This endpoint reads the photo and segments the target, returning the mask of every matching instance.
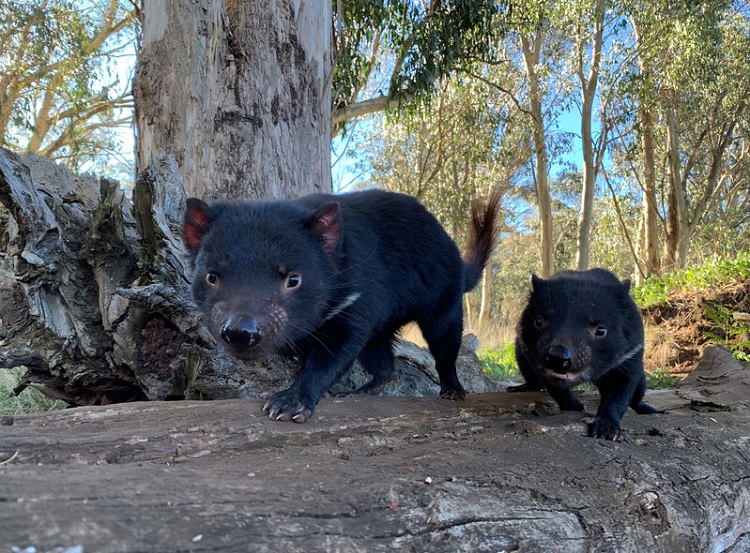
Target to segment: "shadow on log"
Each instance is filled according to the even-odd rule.
[[[648,392],[647,401],[667,413],[640,417],[629,410],[622,423],[629,434],[628,442],[610,442],[586,437],[580,413],[560,413],[546,393],[498,393],[469,395],[463,403],[424,398],[353,397],[321,400],[316,418],[304,425],[273,422],[262,415],[260,400],[155,402],[81,408],[2,420],[0,435],[0,505],[0,543],[14,551],[30,547],[38,553],[263,551],[306,552],[418,551],[423,552],[658,552],[691,551],[741,552],[750,550],[750,370],[739,365],[725,349],[709,348],[697,369],[678,389]],[[599,400],[593,392],[582,398],[591,409]]]

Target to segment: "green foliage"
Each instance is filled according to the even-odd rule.
[[[116,130],[131,124],[132,100],[128,84],[120,81],[116,69],[116,59],[128,46],[132,51],[136,24],[134,4],[126,1],[88,0],[84,2],[65,0],[30,0],[23,2],[0,2],[0,145],[22,151],[31,151],[54,159],[76,170],[100,169],[103,157],[115,158],[122,163],[133,163],[133,154],[122,155]],[[112,165],[111,159],[103,162]]]
[[[19,383],[25,372],[25,368],[18,368],[14,369],[0,369],[0,415],[15,415],[27,413],[67,408],[66,402],[51,400],[44,396],[38,391],[32,388],[27,388],[17,396],[13,396],[13,390]]]
[[[678,377],[672,376],[668,368],[659,367],[651,373],[647,373],[647,385],[648,389],[658,389],[671,387],[677,384],[682,379]]]
[[[745,362],[750,361],[750,328],[748,324],[734,318],[734,311],[722,305],[706,301],[703,304],[706,320],[712,323],[712,327],[703,333],[711,343],[721,344],[730,349],[735,359]]]
[[[750,278],[750,250],[739,253],[736,259],[718,259],[705,263],[698,267],[671,272],[659,277],[650,278],[645,283],[634,290],[634,297],[638,305],[642,308],[647,308],[665,302],[670,293],[680,290],[693,290],[708,289],[719,284],[732,281],[736,279],[745,279]]]
[[[487,349],[479,355],[485,374],[496,380],[506,380],[520,375],[515,355],[515,345],[511,342],[507,342],[502,349]]]
[[[503,28],[498,22],[504,10],[503,4],[490,0],[458,0],[419,2],[408,0],[347,0],[340,4],[340,12],[334,2],[335,60],[333,83],[333,105],[339,107],[358,101],[361,91],[369,85],[377,89],[379,94],[394,99],[420,101],[430,96],[438,79],[449,74],[460,64],[472,59],[489,57],[497,35]]]
[[[662,276],[649,279],[641,286],[634,289],[634,296],[640,308],[647,308],[666,302],[670,294],[680,291],[711,290],[722,284],[735,281],[750,279],[750,251],[741,252],[735,259],[717,259],[694,268],[671,272]],[[713,326],[703,330],[703,334],[709,342],[723,345],[729,348],[736,359],[743,361],[750,360],[750,326],[734,317],[734,311],[720,304],[710,301],[703,301],[705,318]]]
[[[431,100],[431,109],[415,114],[410,121],[381,118],[374,120],[364,140],[357,144],[358,151],[366,153],[370,160],[369,180],[368,184],[416,196],[436,215],[457,240],[462,240],[472,198],[485,196],[491,188],[508,186],[529,151],[528,134],[524,125],[509,121],[515,108],[503,95],[487,87],[480,80],[463,77],[442,84]]]

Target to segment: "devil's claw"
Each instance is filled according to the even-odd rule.
[[[277,393],[269,394],[262,410],[273,420],[282,421],[290,420],[299,423],[303,423],[307,420],[312,417],[315,405],[296,390],[290,389]]]

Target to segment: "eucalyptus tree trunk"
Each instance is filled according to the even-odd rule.
[[[542,96],[537,69],[539,63],[542,44],[544,36],[544,30],[539,27],[531,37],[521,35],[521,43],[525,66],[529,82],[529,104],[532,120],[535,163],[535,183],[540,223],[540,253],[541,261],[540,276],[547,278],[554,273],[553,244],[553,228],[551,204],[551,198],[547,174],[548,166],[544,123],[542,107]]]
[[[151,153],[162,150],[175,156],[188,194],[209,199],[224,197],[294,197],[314,191],[330,191],[331,85],[332,2],[305,2],[301,0],[280,0],[271,3],[245,2],[238,0],[200,0],[192,2],[145,0],[142,13],[143,40],[138,59],[135,87],[138,135],[138,170],[147,167]]]
[[[577,270],[586,270],[589,266],[591,231],[595,194],[595,187],[598,168],[594,158],[594,141],[592,127],[593,108],[596,96],[603,44],[603,37],[604,17],[607,5],[606,0],[597,0],[595,7],[594,31],[591,42],[591,56],[588,75],[584,75],[583,59],[584,55],[584,45],[581,39],[578,44],[580,61],[578,73],[582,94],[582,114],[581,129],[583,161],[583,175],[582,198],[578,224],[577,252],[576,265]]]
[[[489,265],[483,273],[482,277],[480,293],[481,297],[481,301],[477,323],[477,327],[486,330],[490,321],[491,299],[491,281],[492,269]]]
[[[641,265],[644,271],[638,271],[636,283],[641,284],[645,279],[658,274],[659,269],[658,234],[659,217],[657,208],[655,154],[653,119],[650,109],[642,104],[638,110],[641,127],[641,139],[643,174],[642,222],[643,232],[641,243],[641,258],[645,262]]]
[[[638,118],[640,123],[641,135],[642,191],[643,192],[641,214],[641,234],[639,238],[638,257],[636,276],[636,284],[642,284],[646,279],[659,273],[660,265],[658,246],[658,230],[660,222],[657,206],[657,196],[653,104],[653,88],[649,84],[653,76],[651,63],[646,51],[647,47],[643,42],[641,27],[641,23],[637,17],[633,16],[631,22],[635,36],[638,54],[638,65],[644,88],[641,94],[640,103],[638,107]]]
[[[665,116],[667,151],[668,177],[668,210],[666,224],[665,255],[666,269],[670,270],[683,268],[686,261],[689,229],[686,198],[683,179],[681,177],[681,166],[679,154],[679,135],[673,98],[668,98],[665,107]]]

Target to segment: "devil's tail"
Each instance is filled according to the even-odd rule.
[[[465,293],[477,286],[496,242],[498,232],[496,220],[502,193],[501,188],[496,188],[491,193],[485,205],[476,200],[472,203],[471,214],[471,225],[469,233],[469,238],[466,251],[464,255],[464,271]]]

